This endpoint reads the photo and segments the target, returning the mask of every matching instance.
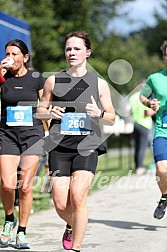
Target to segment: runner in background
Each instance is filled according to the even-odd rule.
[[[130,97],[129,102],[131,109],[132,116],[134,124],[134,156],[135,168],[135,172],[137,175],[141,175],[145,173],[146,172],[146,168],[144,166],[144,160],[149,144],[151,131],[152,131],[153,122],[152,121],[152,117],[156,112],[149,108],[148,108],[141,103],[140,98],[140,91],[139,91],[135,93]],[[145,80],[141,80],[143,81],[139,81],[138,85],[142,86],[141,87],[145,84]]]
[[[154,212],[154,218],[159,219],[163,218],[167,212],[166,210],[167,206],[167,90],[166,86],[167,80],[167,40],[163,42],[161,47],[163,60],[165,66],[164,69],[158,72],[150,74],[147,79],[145,85],[141,91],[141,98],[140,98],[142,102],[145,106],[150,107],[157,112],[156,115],[155,132],[154,136],[153,145],[154,158],[156,166],[156,175],[157,181],[161,195],[159,203]],[[152,97],[152,93],[155,98],[149,99],[149,97]]]

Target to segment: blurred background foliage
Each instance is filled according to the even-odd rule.
[[[154,14],[157,21],[156,27],[145,27],[124,37],[107,28],[110,21],[111,24],[113,18],[119,15],[118,11],[124,3],[134,0],[75,0],[71,1],[63,0],[7,0],[0,0],[1,10],[11,15],[24,20],[30,24],[31,28],[32,56],[33,68],[41,72],[56,72],[67,67],[64,58],[64,36],[71,31],[84,30],[89,33],[92,43],[93,54],[89,60],[90,65],[117,89],[121,93],[126,95],[135,87],[140,79],[144,79],[151,73],[159,70],[163,68],[163,64],[161,55],[160,46],[167,37],[166,32],[167,22],[167,18],[161,16],[157,13]],[[123,59],[128,61],[133,67],[133,78],[125,85],[114,85],[108,76],[108,67],[116,59]],[[167,8],[164,0],[164,4],[160,5],[159,8]]]

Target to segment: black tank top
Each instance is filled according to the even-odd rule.
[[[56,105],[62,107],[66,107],[65,113],[66,112],[86,113],[85,107],[87,103],[91,103],[91,95],[93,96],[97,104],[99,103],[98,79],[96,75],[88,71],[84,76],[80,77],[73,77],[66,73],[64,70],[55,76],[55,84],[53,90],[53,106]],[[88,135],[67,135],[61,136],[61,141],[58,140],[58,148],[64,148],[76,150],[78,147],[82,150],[91,150],[97,149],[100,155],[106,152],[105,148],[102,144],[101,136],[101,132],[98,123],[98,119],[91,118],[91,126],[92,132]],[[60,133],[60,128],[61,120],[51,120],[50,133],[51,138],[55,141],[60,138],[59,131]],[[54,136],[57,130],[57,138]]]

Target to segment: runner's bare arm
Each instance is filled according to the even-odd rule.
[[[112,125],[115,123],[115,110],[114,110],[111,98],[111,94],[110,91],[109,86],[106,81],[100,78],[98,78],[98,82],[99,94],[100,102],[103,112],[104,110],[103,120],[103,124]]]
[[[51,115],[50,113],[52,105],[53,91],[54,84],[55,78],[55,76],[51,76],[47,78],[44,85],[43,93],[38,106],[37,110],[36,117],[43,120],[47,120],[51,119]]]

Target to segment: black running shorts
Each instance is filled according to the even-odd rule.
[[[98,158],[98,153],[96,150],[92,152],[88,155],[86,156],[82,156],[77,150],[75,151],[71,151],[64,148],[63,151],[61,147],[61,150],[57,148],[56,148],[49,152],[49,167],[51,174],[51,176],[55,177],[56,176],[60,177],[63,176],[71,176],[72,173],[76,171],[83,170],[92,172],[94,175],[96,170]]]
[[[23,129],[6,129],[0,128],[0,155],[19,155],[23,153],[23,154],[28,155],[42,155],[43,153],[43,142],[42,138],[44,137],[44,132],[43,125],[37,125],[39,126],[31,127],[26,130],[22,128]]]

